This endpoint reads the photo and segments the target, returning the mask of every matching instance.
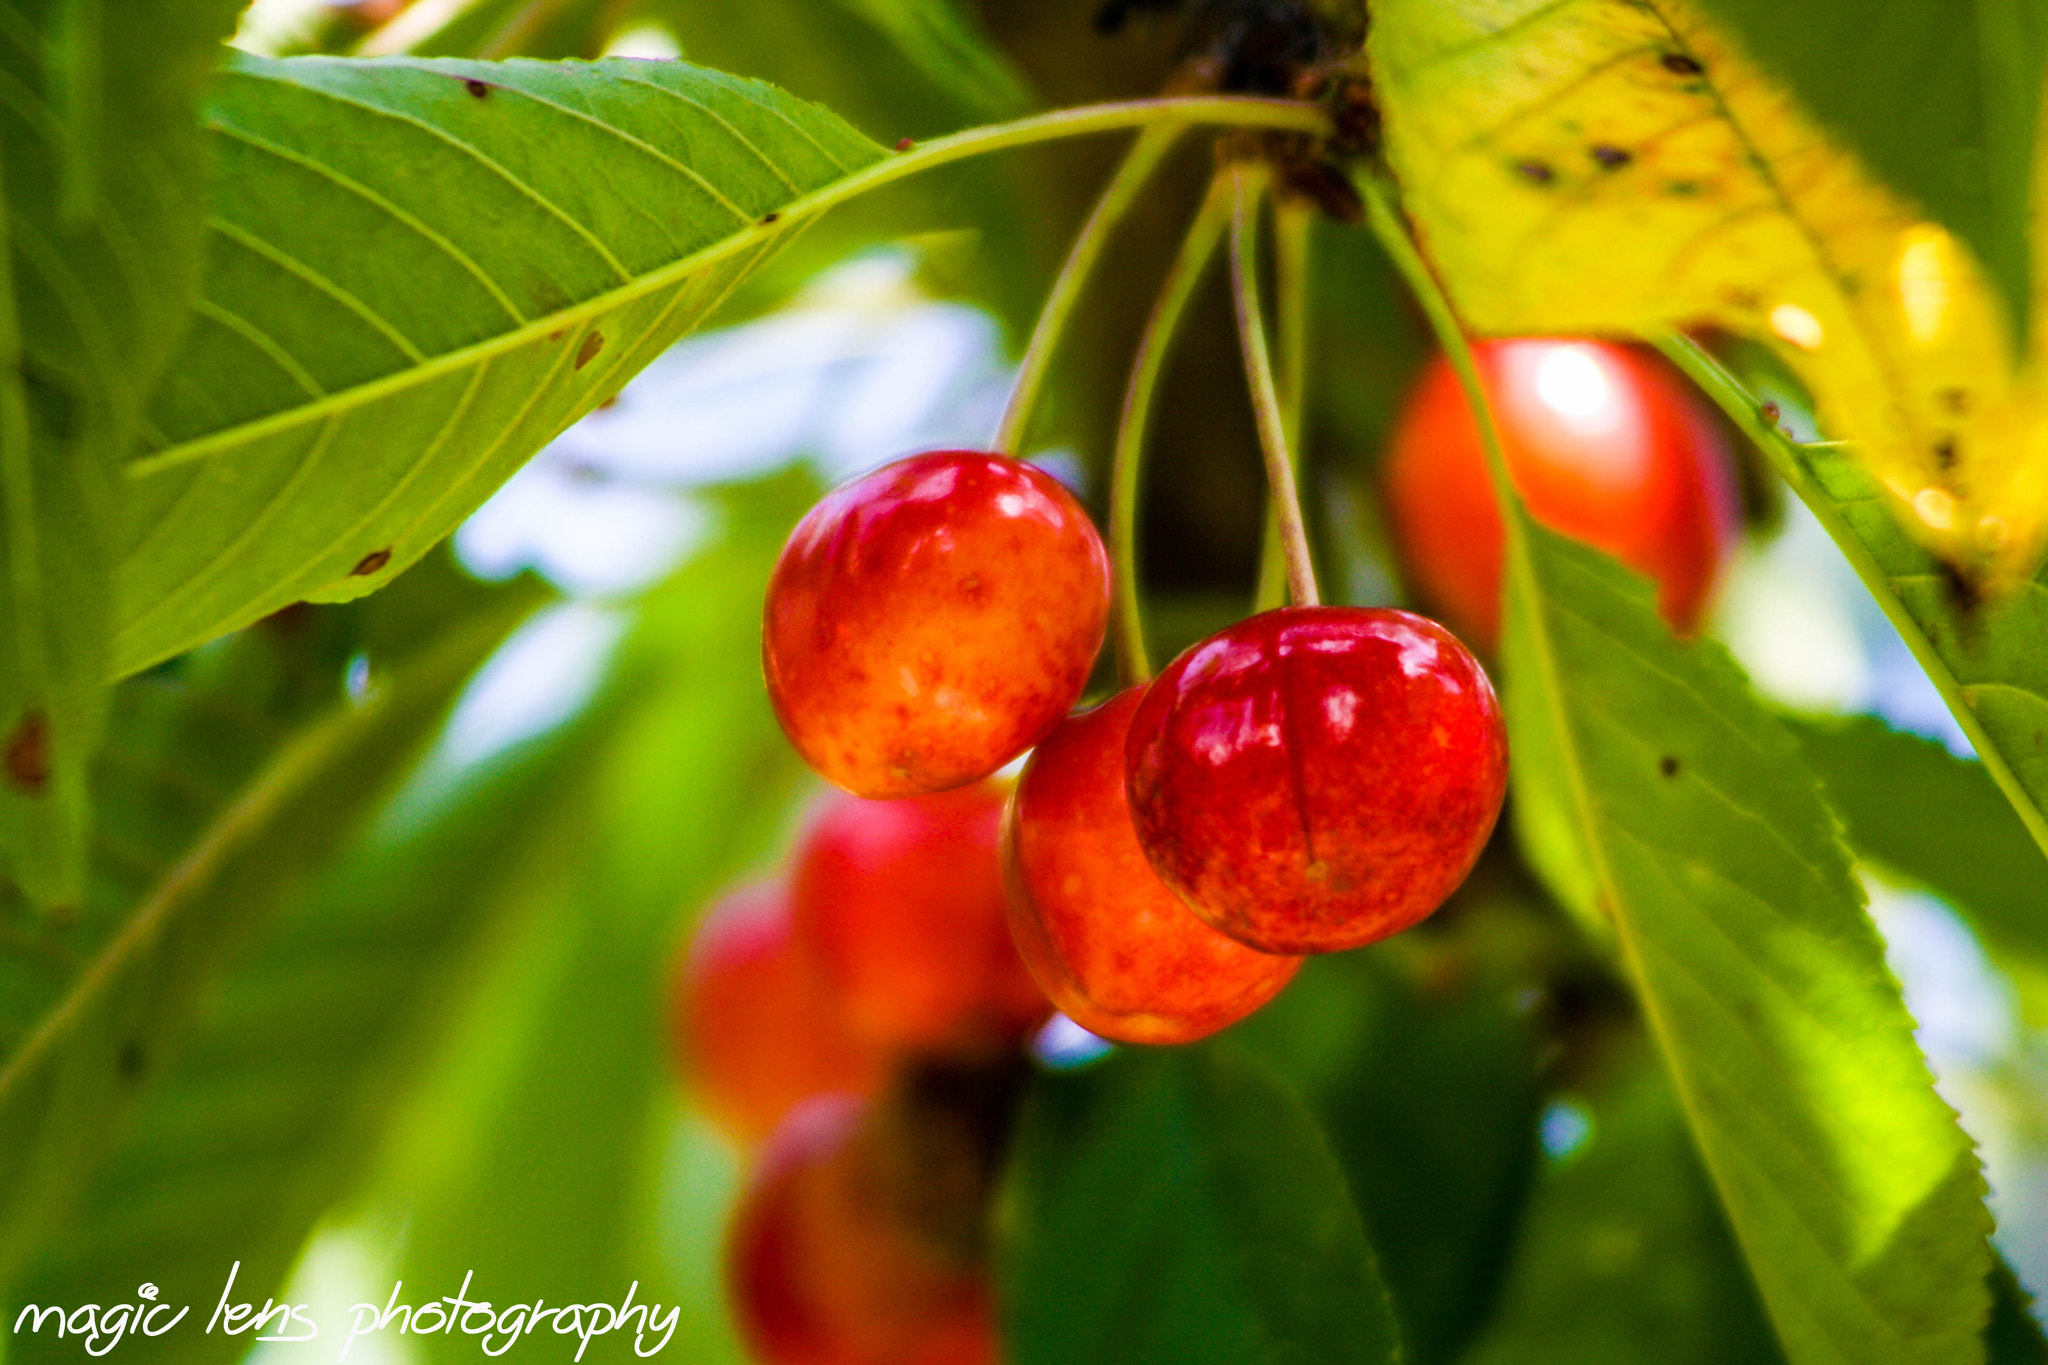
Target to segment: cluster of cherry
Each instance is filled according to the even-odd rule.
[[[1073,716],[1110,616],[1110,561],[1085,511],[1043,471],[994,453],[947,450],[905,458],[837,489],[810,511],[787,543],[769,587],[763,645],[769,694],[786,733],[813,768],[842,788],[803,835],[786,881],[736,893],[702,923],[678,992],[678,1033],[696,1092],[738,1137],[768,1144],[736,1217],[728,1257],[737,1316],[767,1362],[990,1362],[996,1351],[981,1238],[988,1183],[1003,1129],[1002,1083],[1053,1004],[1097,1035],[1132,1043],[1184,1043],[1221,1029],[1270,1001],[1309,955],[1371,943],[1429,916],[1468,874],[1495,822],[1507,782],[1505,730],[1488,676],[1460,641],[1436,622],[1398,610],[1295,606],[1257,614],[1189,648],[1158,677]],[[1717,429],[1683,386],[1646,354],[1592,341],[1513,340],[1478,349],[1511,475],[1535,516],[1652,576],[1674,627],[1696,626],[1737,527],[1732,466]],[[1387,500],[1406,567],[1418,592],[1489,649],[1496,634],[1503,540],[1475,421],[1441,360],[1418,385],[1389,450]],[[1032,755],[1009,792],[987,779],[1029,748]]]
[[[696,1098],[721,1128],[758,1155],[730,1229],[726,1266],[735,1317],[757,1358],[778,1365],[986,1365],[997,1357],[984,1243],[988,1194],[1025,1045],[1052,1013],[1009,942],[997,848],[1005,791],[985,782],[961,790],[883,802],[834,794],[816,812],[793,853],[787,877],[733,891],[702,919],[677,979],[672,1030]]]
[[[786,732],[811,765],[841,788],[876,799],[943,790],[985,778],[1035,745],[1011,803],[1004,842],[1013,929],[1025,961],[1049,997],[1082,1026],[1120,1042],[1188,1042],[1233,1022],[1273,997],[1308,953],[1353,948],[1409,926],[1435,909],[1468,872],[1492,826],[1506,787],[1506,739],[1492,688],[1471,653],[1436,623],[1401,611],[1294,606],[1259,614],[1190,648],[1157,679],[1069,719],[1102,644],[1111,601],[1108,557],[1085,511],[1045,472],[998,454],[944,450],[894,462],[829,494],[801,521],[778,562],[767,600],[764,658],[769,693]]]

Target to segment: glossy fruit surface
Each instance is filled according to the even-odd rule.
[[[942,451],[913,456],[876,470],[826,495],[800,522],[778,559],[767,596],[762,653],[769,694],[786,734],[815,770],[850,793],[875,798],[951,789],[987,776],[1024,751],[1068,711],[1084,686],[1103,639],[1109,603],[1108,556],[1084,509],[1053,478],[1028,464],[980,451]]]
[[[1553,529],[1606,551],[1657,582],[1659,611],[1680,632],[1696,628],[1732,546],[1739,522],[1732,459],[1720,431],[1699,399],[1653,354],[1609,343],[1576,339],[1518,338],[1479,343],[1475,350],[1512,477],[1533,516]],[[1421,595],[1457,629],[1490,648],[1498,635],[1503,531],[1487,474],[1478,428],[1449,363],[1440,356],[1429,364],[1405,407],[1392,439],[1386,472],[1390,516],[1407,570]]]
[[[1272,610],[1234,625],[1183,652],[1154,682],[1133,718],[1126,751],[1128,792],[1137,836],[1153,868],[1210,924],[1243,943],[1271,952],[1333,952],[1378,940],[1426,917],[1463,881],[1484,845],[1506,792],[1506,736],[1493,687],[1472,655],[1438,623],[1402,611],[1317,607]]]
[[[993,1365],[998,1351],[987,1277],[977,1259],[922,1227],[903,1181],[861,1101],[825,1096],[795,1110],[773,1137],[736,1211],[727,1246],[728,1282],[737,1321],[755,1357],[765,1365]]]
[[[1191,1042],[1246,1017],[1272,998],[1297,972],[1301,959],[1255,951],[1217,932],[1195,915],[1154,873],[1138,843],[1125,793],[1124,762],[1127,731],[1146,689],[1135,686],[1092,711],[1071,718],[1042,740],[1020,778],[1006,822],[1004,851],[1013,935],[1024,961],[1055,1004],[1077,1023],[1099,1035],[1122,1042],[1165,1044]]]
[[[827,799],[797,849],[793,871],[794,913],[802,948],[811,954],[857,1033],[877,1046],[902,1050],[959,1054],[1012,1048],[1050,1017],[1051,1007],[1018,957],[1008,931],[999,852],[999,830],[1006,788],[984,782],[960,791],[876,802],[837,794]]]
[[[789,892],[785,883],[771,882],[738,888],[708,910],[695,931],[671,1000],[672,1029],[682,1070],[709,1114],[725,1131],[745,1144],[764,1140],[791,1108],[813,1095],[830,1092],[873,1093],[886,1069],[880,1051],[855,1038],[814,966],[793,943]]]

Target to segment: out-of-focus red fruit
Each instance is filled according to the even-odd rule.
[[[1125,738],[1146,689],[1135,686],[1090,712],[1070,718],[1039,743],[1021,777],[1006,820],[1004,850],[1012,930],[1019,952],[1053,1002],[1078,1024],[1103,1037],[1131,1043],[1169,1044],[1193,1042],[1245,1017],[1274,997],[1299,969],[1300,958],[1256,951],[1218,932],[1193,914],[1154,873],[1138,843],[1125,793]]]
[[[1696,627],[1732,547],[1740,519],[1732,459],[1719,429],[1689,387],[1654,356],[1639,349],[1583,339],[1521,338],[1482,342],[1474,349],[1513,481],[1533,516],[1551,528],[1608,552],[1657,583],[1660,613],[1680,632]],[[1498,637],[1503,530],[1487,473],[1478,427],[1449,363],[1440,356],[1427,366],[1395,429],[1386,469],[1390,516],[1405,565],[1419,593],[1457,629],[1490,648]]]
[[[748,1145],[765,1139],[792,1107],[811,1096],[829,1092],[871,1094],[882,1080],[886,1065],[878,1050],[854,1036],[813,964],[793,943],[788,886],[779,881],[735,889],[707,912],[695,931],[672,995],[672,1030],[681,1066],[710,1116],[733,1137]]]
[[[766,600],[763,657],[769,695],[786,734],[813,769],[848,792],[876,799],[952,789],[990,775],[1036,742],[1078,699],[1103,640],[1109,603],[1109,559],[1088,514],[1056,480],[1028,464],[985,452],[941,451],[902,459],[842,486],[817,503],[794,530],[774,570]]]
[[[1406,928],[1432,913],[1466,877],[1484,845],[1506,792],[1507,752],[1504,726],[1491,684],[1472,654],[1436,622],[1394,609],[1280,608],[1245,620],[1187,649],[1151,686],[1132,720],[1126,751],[1128,793],[1138,841],[1158,875],[1212,926],[1245,944],[1268,952],[1313,953],[1355,948]]]
[[[999,830],[1005,790],[990,782],[962,790],[883,802],[840,796],[829,798],[799,844],[793,870],[793,909],[800,945],[817,964],[847,1018],[864,1039],[884,1048],[960,1056],[1014,1047],[1050,1017],[1051,1008],[1018,957],[1009,935],[999,854]]]
[[[867,1106],[848,1097],[822,1097],[795,1109],[770,1141],[736,1212],[727,1247],[728,1282],[736,1316],[748,1345],[763,1365],[995,1365],[997,1338],[986,1274],[977,1258],[920,1225],[913,1191],[904,1191],[902,1169],[881,1146]]]

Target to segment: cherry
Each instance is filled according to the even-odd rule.
[[[737,1320],[755,1356],[767,1365],[993,1365],[998,1351],[988,1281],[978,1256],[921,1209],[916,1183],[865,1103],[847,1096],[824,1096],[795,1109],[771,1140],[737,1208],[727,1247],[728,1282]]]
[[[1551,528],[1608,552],[1658,582],[1660,613],[1680,632],[1696,627],[1730,551],[1739,521],[1731,457],[1718,427],[1684,382],[1647,351],[1593,340],[1522,338],[1480,343],[1475,350],[1511,476],[1533,516]],[[1503,533],[1475,420],[1448,362],[1440,356],[1428,366],[1402,412],[1392,440],[1386,475],[1391,520],[1403,557],[1419,592],[1461,631],[1491,647],[1498,633]]]
[[[1053,478],[1029,465],[996,454],[953,450],[916,455],[878,469],[826,495],[798,524],[777,562],[766,599],[763,655],[769,695],[790,741],[820,774],[855,795],[877,798],[952,789],[987,776],[1024,751],[1061,718],[1078,698],[1103,640],[1109,604],[1108,556],[1084,509]]]
[[[789,890],[783,882],[767,882],[737,889],[708,911],[695,932],[671,999],[671,1027],[681,1065],[713,1121],[743,1143],[763,1141],[789,1110],[802,1100],[823,1092],[873,1093],[886,1070],[880,1053],[854,1038],[810,960],[793,943]]]
[[[799,938],[820,968],[855,1031],[873,1044],[898,1050],[963,1054],[1013,1048],[1050,1017],[1051,1009],[1018,956],[1008,933],[998,836],[1006,790],[990,782],[962,790],[884,802],[837,795],[827,801],[795,853],[793,910]]]
[[[1453,635],[1432,621],[1398,610],[1312,607],[1272,610],[1239,623],[1187,649],[1154,682],[1131,721],[1126,753],[1128,793],[1138,840],[1153,868],[1213,928],[1266,952],[1309,953],[1349,949],[1399,932],[1427,916],[1464,880],[1489,835],[1506,792],[1507,743],[1496,697],[1483,669]]]
[[[1297,972],[1301,958],[1257,952],[1215,931],[1193,914],[1153,872],[1140,847],[1124,791],[1126,735],[1146,689],[1135,687],[1059,726],[1038,745],[1019,782],[1006,819],[1004,864],[1010,887],[1010,924],[1018,949],[1040,986],[1071,1019],[1101,1036],[1124,1042],[1166,1044],[1194,1041],[1241,1019],[1269,1001]]]

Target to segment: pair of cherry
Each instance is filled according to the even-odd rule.
[[[764,661],[770,696],[786,732],[811,765],[841,788],[878,799],[943,790],[984,778],[1036,745],[1009,805],[1004,851],[1013,935],[1039,986],[1078,1023],[1111,1039],[1183,1043],[1225,1026],[1267,1002],[1295,972],[1302,954],[1352,948],[1406,928],[1433,911],[1467,874],[1493,824],[1505,790],[1506,740],[1493,690],[1473,656],[1440,625],[1402,611],[1309,607],[1264,612],[1193,646],[1153,681],[1070,718],[1103,641],[1110,605],[1109,559],[1088,516],[1059,483],[1032,466],[982,451],[937,451],[894,462],[829,494],[799,524],[776,567],[767,598]]]

